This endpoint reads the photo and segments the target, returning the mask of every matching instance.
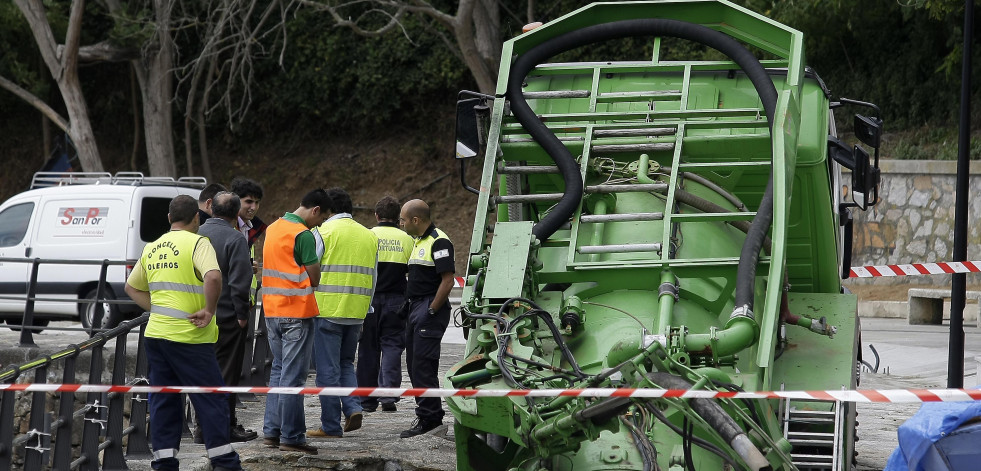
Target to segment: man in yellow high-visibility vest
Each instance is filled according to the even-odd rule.
[[[332,205],[327,221],[317,228],[323,240],[323,254],[321,260],[321,278],[315,294],[320,314],[315,320],[314,356],[317,373],[316,385],[320,387],[358,387],[354,363],[362,324],[369,309],[375,283],[378,237],[352,218],[353,205],[349,194],[338,187],[326,190]],[[306,432],[309,437],[336,438],[361,427],[363,416],[359,397],[321,396],[321,427]],[[339,422],[342,412],[345,418],[344,426]]]
[[[214,250],[208,239],[197,235],[199,221],[197,200],[189,196],[180,194],[171,201],[169,208],[170,231],[145,247],[126,284],[125,291],[139,306],[151,313],[145,332],[145,345],[149,369],[150,386],[220,386],[224,384],[212,344],[217,340],[217,328],[214,318],[218,298],[221,290],[222,278]],[[151,442],[153,449],[152,467],[157,470],[179,470],[177,457],[184,423],[183,402],[179,394],[156,393],[149,396]],[[229,442],[229,418],[226,394],[191,394],[191,400],[203,426],[203,436],[208,455],[214,470],[242,470],[239,457]]]

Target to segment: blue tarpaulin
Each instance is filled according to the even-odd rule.
[[[964,471],[981,469],[981,422],[976,421],[981,418],[981,402],[959,402],[955,403],[924,403],[916,414],[898,428],[898,446],[889,459],[884,471]]]

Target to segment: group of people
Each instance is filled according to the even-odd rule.
[[[259,273],[255,260],[255,241],[264,233],[260,292],[272,362],[269,387],[303,387],[311,366],[315,367],[317,387],[400,387],[402,378],[401,357],[405,350],[408,375],[414,388],[439,387],[437,374],[441,339],[450,319],[449,292],[453,285],[454,253],[450,239],[432,223],[429,205],[418,199],[401,205],[392,197],[382,198],[375,206],[376,227],[369,229],[352,219],[353,203],[347,192],[339,188],[310,190],[297,208],[267,226],[254,216],[262,198],[262,187],[250,179],[233,179],[230,192],[217,183],[203,189],[197,201],[186,195],[172,199],[168,216],[172,230],[147,246],[127,282],[126,293],[151,314],[145,333],[150,385],[238,385],[242,371],[247,329],[255,304]],[[338,438],[361,427],[365,412],[397,410],[398,397],[321,396],[320,426],[307,430],[302,395],[269,394],[262,425],[263,443],[281,450],[318,454],[307,438]],[[235,395],[191,394],[191,401],[196,413],[195,441],[205,445],[214,470],[241,470],[238,456],[229,443],[254,439],[258,434],[237,423]],[[178,469],[177,455],[183,424],[183,402],[178,394],[150,394],[150,411],[154,469]],[[425,433],[441,425],[444,414],[440,398],[416,398],[416,423],[399,435],[404,439]]]

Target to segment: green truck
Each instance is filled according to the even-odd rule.
[[[822,80],[805,63],[802,33],[724,0],[594,3],[505,42],[495,96],[462,91],[457,110],[457,152],[461,167],[483,155],[482,179],[476,189],[477,209],[459,318],[467,333],[466,357],[447,372],[443,387],[482,390],[618,388],[689,389],[740,391],[855,389],[860,351],[856,299],[840,284],[850,265],[852,211],[866,209],[878,201],[880,118],[854,115],[854,145],[838,139],[832,109],[864,107],[879,115],[876,105],[832,96]],[[854,405],[831,401],[598,397],[451,397],[446,400],[453,414],[459,470],[670,470],[851,469],[854,459]],[[566,52],[628,37],[649,45],[644,56],[569,63]],[[684,41],[705,49],[697,59],[673,56],[668,46]]]

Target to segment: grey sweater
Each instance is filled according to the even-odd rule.
[[[208,237],[215,250],[222,275],[222,290],[218,300],[216,317],[220,320],[236,319],[249,320],[250,306],[249,296],[252,277],[252,265],[247,241],[244,235],[221,218],[212,217],[199,227],[198,235]]]

